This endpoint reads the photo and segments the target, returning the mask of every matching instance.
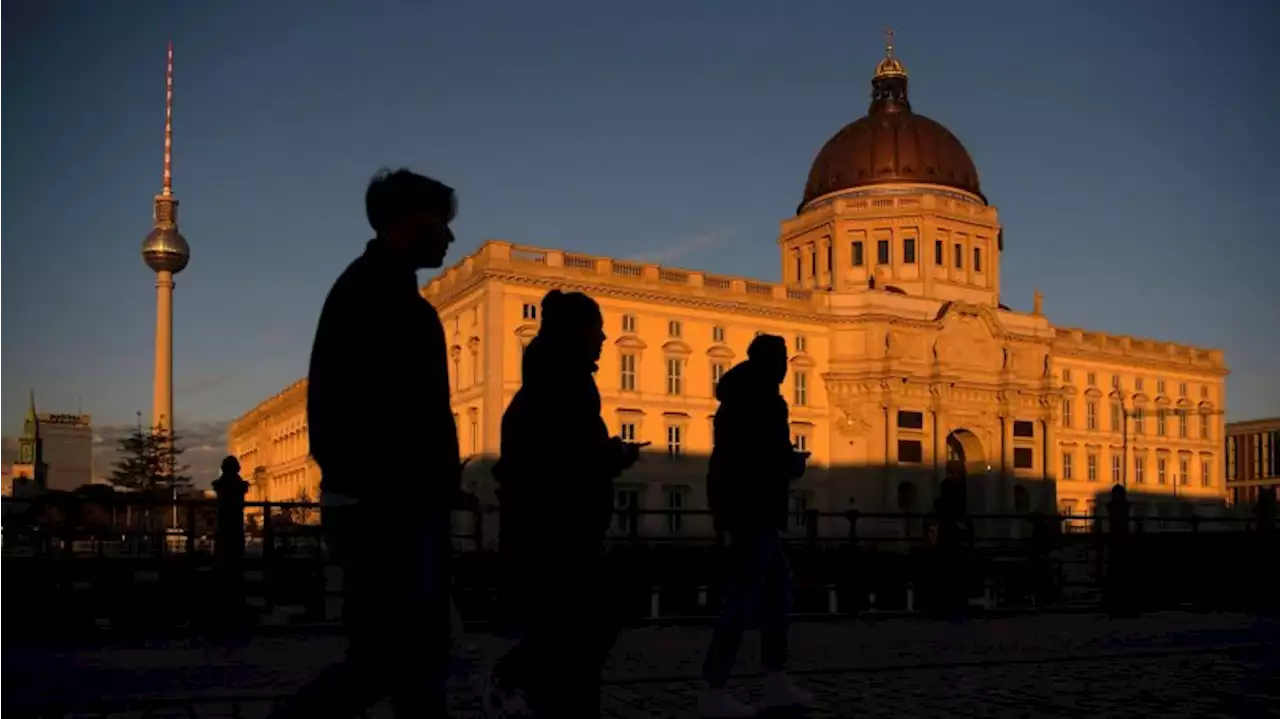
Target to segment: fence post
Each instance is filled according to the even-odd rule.
[[[1127,609],[1130,599],[1128,595],[1129,575],[1131,569],[1129,552],[1130,506],[1125,488],[1116,484],[1112,489],[1108,509],[1108,530],[1106,538],[1107,554],[1107,565],[1105,575],[1104,601],[1114,611],[1123,611]]]

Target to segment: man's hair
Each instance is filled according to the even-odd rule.
[[[786,341],[780,336],[767,334],[761,334],[756,336],[748,346],[747,354],[749,359],[775,360],[780,358],[785,362],[787,355]]]
[[[430,212],[446,223],[452,221],[456,213],[456,195],[452,188],[438,181],[403,168],[393,171],[384,169],[375,174],[366,191],[366,213],[370,226],[378,235],[382,235],[401,222],[423,212]]]

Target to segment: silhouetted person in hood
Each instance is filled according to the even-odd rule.
[[[403,169],[376,175],[366,193],[366,214],[376,236],[340,276],[326,298],[317,329],[310,362],[307,406],[311,453],[321,469],[321,521],[326,547],[343,570],[343,620],[350,638],[345,659],[322,674],[279,711],[278,716],[306,718],[354,716],[389,696],[399,717],[446,717],[444,683],[448,669],[451,512],[460,479],[459,448],[451,406],[444,331],[436,311],[419,293],[416,270],[440,267],[453,236],[448,226],[457,211],[454,190],[439,182]]]
[[[757,709],[740,703],[726,693],[725,686],[734,665],[744,630],[758,623],[762,632],[762,662],[767,673],[765,705],[771,709],[802,707],[812,702],[812,697],[791,684],[784,672],[788,650],[787,641],[791,596],[791,574],[780,533],[785,529],[791,482],[803,475],[807,453],[796,451],[791,444],[788,406],[778,390],[787,373],[787,350],[783,338],[761,334],[748,347],[748,359],[729,370],[718,384],[716,394],[720,404],[714,419],[714,443],[708,474],[708,502],[718,529],[728,534],[728,589],[725,606],[714,633],[702,671],[707,685],[699,696],[699,712],[706,717],[756,717]]]
[[[604,563],[603,539],[613,516],[613,480],[636,461],[641,445],[611,437],[601,416],[601,399],[593,377],[605,338],[599,306],[585,294],[551,291],[543,298],[541,330],[523,354],[523,383],[502,419],[501,456],[493,471],[500,487],[500,548],[508,574],[505,601],[519,601],[525,638],[497,665],[483,696],[487,711],[516,711],[523,703],[547,719],[573,719],[598,716],[599,674],[622,626]]]

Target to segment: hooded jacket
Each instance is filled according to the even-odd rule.
[[[710,459],[708,477],[708,503],[718,525],[732,533],[770,532],[785,529],[790,483],[804,473],[804,464],[791,445],[788,407],[779,392],[778,382],[748,360],[730,369],[717,384],[716,396],[720,403],[714,421],[714,447]]]
[[[593,362],[572,356],[541,334],[533,340],[524,353],[521,386],[502,418],[501,455],[492,472],[499,485],[503,537],[516,542],[535,544],[573,542],[585,547],[599,542],[608,528],[613,512],[613,479],[622,473],[624,456],[622,443],[612,438],[601,416],[601,399],[592,373],[597,369]]]

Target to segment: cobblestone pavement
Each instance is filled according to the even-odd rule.
[[[1122,619],[1093,615],[1020,616],[953,623],[906,619],[849,623],[797,623],[792,634],[793,669],[798,681],[819,695],[820,706],[805,716],[988,717],[1176,717],[1280,717],[1280,654],[1276,624],[1237,614],[1165,613]],[[105,650],[53,657],[4,656],[5,709],[57,699],[74,706],[95,699],[115,700],[112,716],[145,716],[127,711],[120,701],[156,699],[164,704],[149,716],[262,716],[269,708],[269,697],[284,695],[341,653],[341,641],[333,637],[284,636],[260,639],[232,653],[188,648]],[[705,627],[631,629],[621,637],[604,675],[603,702],[608,717],[691,717],[698,665],[710,631]],[[733,686],[746,699],[758,689],[751,675],[758,669],[757,644],[748,640],[739,668],[746,675]],[[472,636],[482,666],[493,660],[506,646],[500,638]],[[477,716],[470,693],[460,684],[452,697],[457,717]],[[217,697],[259,697],[232,703]]]

